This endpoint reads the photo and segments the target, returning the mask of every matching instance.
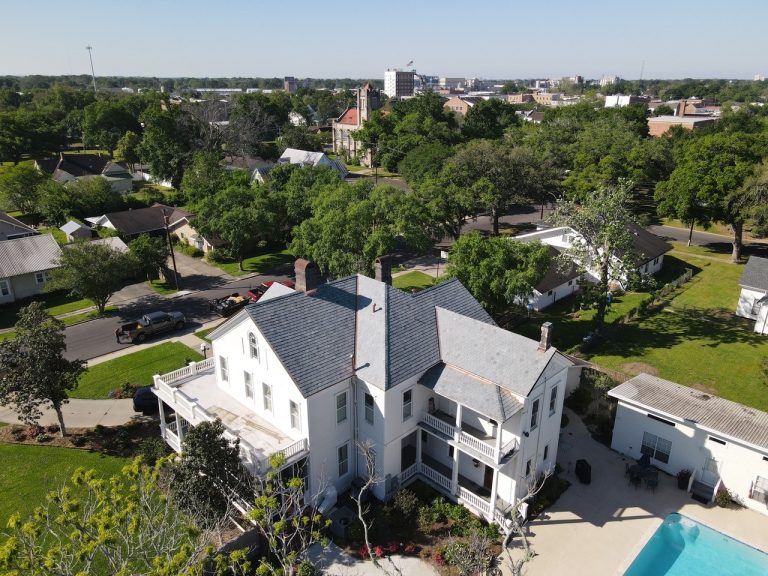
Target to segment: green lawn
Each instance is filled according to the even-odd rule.
[[[79,386],[69,395],[74,398],[103,399],[108,397],[108,393],[124,383],[149,385],[153,383],[152,375],[169,372],[182,367],[189,362],[202,360],[203,356],[180,342],[167,342],[93,366],[81,377]]]
[[[413,289],[419,290],[433,285],[435,279],[431,276],[419,271],[412,271],[393,278],[393,287],[409,292]]]
[[[37,505],[42,503],[46,494],[62,485],[78,467],[97,470],[99,474],[107,477],[118,473],[129,460],[75,449],[0,443],[0,460],[3,464],[0,474],[0,486],[3,496],[0,500],[0,527],[4,528],[9,517],[17,511],[26,517]]]
[[[55,292],[57,293],[42,294],[20,303],[16,303],[0,306],[0,328],[8,328],[14,326],[17,320],[17,315],[20,308],[29,304],[31,300],[39,300],[45,303],[45,307],[49,314],[54,315],[63,314],[91,307],[94,305],[91,301],[71,296],[63,292]]]
[[[240,270],[237,262],[213,262],[213,264],[227,273],[233,276],[240,276],[251,273],[264,274],[271,272],[276,267],[282,264],[293,262],[294,256],[286,249],[277,251],[261,252],[244,260],[243,265],[244,270]]]
[[[695,231],[708,232],[714,234],[719,234],[729,236],[733,233],[728,225],[717,222],[715,222],[708,228],[698,225],[693,226]],[[691,228],[687,225],[676,219],[666,218],[661,220],[662,225],[673,227],[682,228],[688,230]]]
[[[91,311],[64,317],[61,319],[65,326],[69,326],[100,317],[100,315],[96,309]],[[105,309],[105,314],[116,312],[120,309],[116,306],[107,306]]]
[[[740,290],[738,280],[743,268],[739,265],[681,256],[677,255],[700,270],[664,310],[626,326],[610,340],[596,349],[590,360],[597,364],[621,371],[631,375],[643,371],[683,384],[697,387],[731,400],[749,405],[762,410],[768,410],[768,398],[760,371],[760,360],[768,355],[768,339],[753,332],[753,322],[733,316]]]
[[[680,254],[684,257],[690,257],[703,256],[709,258],[714,258],[725,261],[730,261],[732,252],[730,244],[695,246],[696,245],[688,246],[684,243],[670,242],[673,247],[672,254]]]
[[[37,229],[42,234],[51,234],[59,245],[64,245],[68,243],[66,233],[61,230],[55,226],[50,227],[41,227]]]
[[[195,336],[210,343],[212,341],[208,338],[208,334],[209,334],[219,326],[215,326],[210,328],[200,330],[194,333]]]
[[[166,282],[162,282],[158,280],[154,280],[145,282],[148,288],[157,293],[163,295],[173,294],[177,292],[175,285],[170,284]]]

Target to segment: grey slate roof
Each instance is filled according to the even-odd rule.
[[[182,219],[191,215],[190,213],[176,208],[157,203],[150,207],[104,214],[121,235],[130,236],[162,230],[165,228],[165,215],[169,216],[169,225],[172,225]]]
[[[319,286],[313,297],[300,292],[249,305],[245,309],[260,330],[302,394],[306,397],[353,375],[351,356],[354,350],[354,335],[357,278],[353,276]]]
[[[437,322],[441,359],[447,365],[457,367],[471,374],[497,384],[520,396],[527,396],[557,351],[554,347],[542,352],[538,351],[538,342],[517,334],[509,332],[491,324],[486,324],[448,310],[437,308]]]
[[[504,422],[524,407],[510,392],[494,383],[489,382],[450,366],[440,363],[426,372],[419,382],[442,396],[446,397],[500,422]]]
[[[753,288],[760,290],[768,291],[768,258],[753,256],[750,257],[742,273],[740,280],[740,286],[744,287]]]
[[[61,253],[61,249],[51,234],[24,237],[0,242],[0,279],[48,270],[58,267],[56,261]]]
[[[610,390],[609,396],[676,418],[695,422],[697,426],[719,433],[768,450],[768,413],[656,377],[645,374],[641,374]]]

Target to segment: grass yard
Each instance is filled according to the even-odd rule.
[[[677,254],[683,257],[694,257],[699,256],[707,258],[712,258],[725,261],[730,263],[731,258],[732,248],[730,244],[719,244],[699,246],[688,246],[684,243],[675,242],[671,242],[673,249],[670,254]]]
[[[672,300],[667,308],[624,327],[614,338],[598,347],[589,359],[594,363],[632,375],[644,371],[686,385],[693,386],[728,399],[768,411],[768,399],[760,370],[760,360],[768,355],[768,339],[753,332],[753,322],[733,316],[740,291],[738,280],[743,269],[741,265],[677,255],[699,271]]]
[[[237,262],[213,262],[211,263],[225,272],[233,276],[240,276],[252,273],[265,274],[270,272],[279,265],[294,261],[294,256],[286,249],[275,251],[263,252],[247,258],[243,262],[243,266],[244,270],[240,270]]]
[[[50,314],[54,316],[92,307],[93,303],[88,300],[75,297],[62,292],[55,292],[57,293],[42,294],[20,303],[16,303],[0,306],[0,328],[9,328],[15,325],[17,319],[17,315],[20,308],[26,306],[33,300],[39,300],[44,302],[46,311]]]
[[[37,230],[42,234],[51,234],[56,242],[61,246],[62,246],[68,243],[66,233],[61,230],[55,226],[49,227],[41,227]]]
[[[219,326],[215,326],[213,327],[200,330],[194,333],[195,336],[210,343],[212,341],[208,338],[208,334],[209,334]]]
[[[17,511],[25,516],[41,503],[48,492],[61,486],[79,466],[96,470],[99,474],[106,477],[118,473],[129,460],[122,458],[101,455],[83,450],[75,449],[0,443],[0,460],[3,464],[0,474],[0,486],[3,496],[0,500],[0,526],[4,527],[9,517]]]
[[[730,236],[732,233],[730,226],[715,221],[708,229],[700,225],[694,225],[694,231],[706,232],[714,234],[718,234],[726,236]],[[669,218],[661,219],[661,224],[667,226],[685,229],[689,231],[690,227],[679,220]]]
[[[93,366],[81,377],[78,387],[69,395],[74,398],[95,399],[107,399],[110,391],[115,389],[124,383],[148,385],[153,383],[152,375],[169,372],[182,367],[190,361],[198,361],[203,359],[202,355],[183,344],[178,342],[168,342],[154,346],[102,363]]]
[[[419,290],[432,286],[436,280],[431,276],[419,271],[412,271],[393,278],[393,287],[409,292],[414,289]]]
[[[157,293],[163,295],[173,294],[177,292],[175,285],[166,282],[162,282],[158,280],[154,280],[145,282],[148,288]]]

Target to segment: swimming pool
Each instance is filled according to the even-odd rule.
[[[667,516],[626,572],[624,576],[699,576],[705,574],[724,576],[765,576],[768,572],[768,555],[680,514],[674,513]]]

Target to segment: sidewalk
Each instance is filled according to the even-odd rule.
[[[431,255],[426,255],[407,260],[399,265],[403,270],[392,274],[393,278],[415,271],[418,271],[436,278],[446,273],[446,263],[445,259],[439,259],[435,256]]]

